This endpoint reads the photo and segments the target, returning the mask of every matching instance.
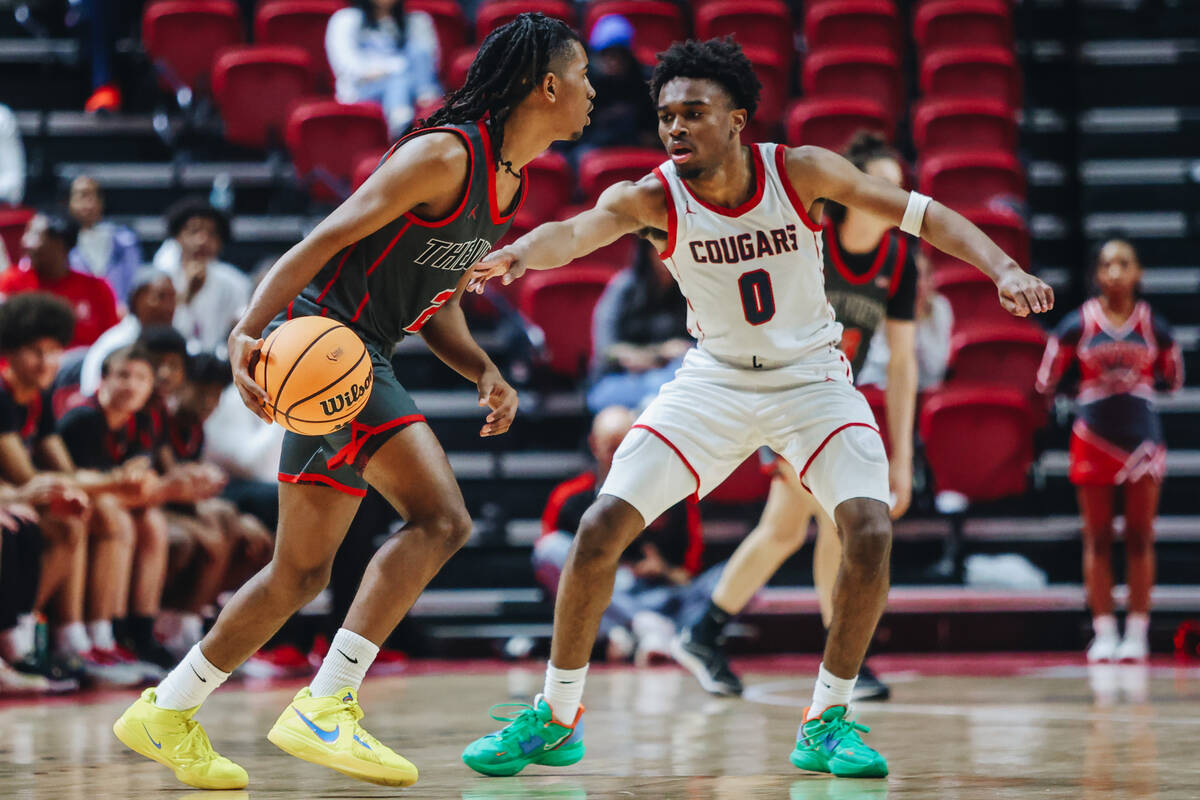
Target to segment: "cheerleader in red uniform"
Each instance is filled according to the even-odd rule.
[[[1083,568],[1088,604],[1093,617],[1094,638],[1086,653],[1089,661],[1139,661],[1147,658],[1150,597],[1155,575],[1154,524],[1165,467],[1165,449],[1160,421],[1154,405],[1155,389],[1178,390],[1184,381],[1180,350],[1167,323],[1137,296],[1142,270],[1134,247],[1124,240],[1106,241],[1098,255],[1095,276],[1099,294],[1062,320],[1047,345],[1038,376],[1038,391],[1050,397],[1066,371],[1076,364],[1080,374],[1076,419],[1071,434],[1069,480],[1075,485],[1083,520],[1084,549]],[[1123,491],[1129,598],[1124,638],[1119,637],[1113,610],[1112,542],[1115,499],[1118,488]]]

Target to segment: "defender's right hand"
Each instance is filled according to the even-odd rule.
[[[472,267],[472,273],[468,283],[467,290],[479,294],[483,293],[486,282],[493,278],[501,278],[504,285],[508,285],[523,275],[525,268],[510,248],[505,247],[491,253]]]
[[[235,330],[230,335],[228,342],[228,351],[234,382],[245,405],[261,419],[270,424],[274,421],[266,410],[267,397],[265,391],[254,380],[250,372],[251,359],[260,354],[264,342],[261,338],[257,339]]]

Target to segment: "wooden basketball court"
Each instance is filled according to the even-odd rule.
[[[499,726],[486,716],[490,703],[528,699],[541,687],[541,663],[514,666],[490,662],[416,663],[406,676],[369,680],[361,692],[368,729],[419,766],[422,780],[410,789],[397,790],[360,783],[287,756],[267,742],[264,734],[302,682],[269,685],[231,684],[214,695],[199,715],[218,749],[243,764],[252,776],[248,792],[199,792],[177,783],[167,770],[125,751],[110,732],[111,723],[133,696],[130,692],[97,693],[42,702],[0,702],[0,798],[98,800],[113,798],[361,798],[403,796],[419,798],[578,800],[605,798],[677,798],[689,800],[937,798],[941,800],[995,800],[1041,798],[1192,800],[1200,797],[1200,665],[1163,661],[1150,666],[1085,667],[1076,656],[879,657],[871,663],[894,687],[890,702],[860,704],[857,717],[873,729],[867,740],[888,757],[893,774],[884,781],[854,781],[800,773],[786,761],[801,709],[807,703],[817,659],[788,657],[739,661],[749,691],[743,700],[716,699],[702,692],[688,674],[670,665],[643,670],[596,668],[587,685],[587,758],[577,766],[558,770],[536,766],[517,778],[489,779],[473,774],[458,756],[467,741]]]

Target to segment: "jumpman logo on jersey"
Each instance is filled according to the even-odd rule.
[[[476,215],[479,205],[477,202],[471,209],[468,214],[468,218],[472,220],[476,218]]]
[[[685,203],[685,215],[694,214],[697,213],[691,209],[690,203]]]

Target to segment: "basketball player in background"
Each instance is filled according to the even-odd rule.
[[[513,775],[531,763],[558,766],[575,763],[584,755],[581,696],[598,623],[610,597],[619,556],[649,521],[690,493],[706,494],[761,445],[770,446],[796,468],[799,479],[836,523],[843,545],[829,633],[812,701],[804,714],[790,762],[802,769],[853,777],[886,776],[886,760],[860,739],[866,728],[847,717],[856,675],[887,599],[891,534],[887,459],[871,410],[852,384],[849,362],[837,347],[842,333],[824,296],[820,228],[812,221],[824,199],[871,213],[977,267],[996,282],[1000,304],[1018,317],[1052,308],[1054,295],[1046,284],[1027,274],[973,224],[935,201],[859,171],[847,160],[822,148],[740,143],[740,133],[755,110],[761,87],[748,60],[734,41],[679,42],[661,55],[650,84],[668,160],[649,176],[609,187],[593,208],[568,220],[544,224],[476,265],[472,289],[499,275],[508,283],[528,269],[554,268],[634,232],[655,242],[689,304],[689,328],[698,341],[673,381],[665,385],[624,440],[599,495],[581,521],[558,591],[551,655],[543,693],[499,731],[472,742],[462,755],[466,764],[485,775]]]
[[[228,340],[234,379],[248,407],[269,423],[263,390],[250,378],[249,367],[262,345],[261,335],[297,315],[324,315],[348,324],[364,340],[373,359],[374,389],[362,412],[349,425],[323,437],[286,434],[280,469],[280,518],[273,561],[237,592],[211,630],[157,688],[147,690],[113,726],[118,738],[132,749],[173,769],[180,781],[203,789],[242,788],[248,783],[246,770],[216,753],[193,716],[206,697],[327,584],[335,554],[370,483],[398,510],[406,525],[373,556],[349,612],[311,686],[300,691],[267,736],[288,753],[363,780],[386,785],[409,785],[417,779],[416,767],[371,736],[359,723],[358,689],[379,648],[441,566],[468,538],[472,524],[445,454],[411,398],[394,375],[389,356],[404,335],[419,333],[438,357],[478,387],[480,405],[490,408],[481,436],[504,434],[516,415],[517,394],[470,335],[459,301],[473,265],[506,231],[527,189],[522,167],[557,140],[577,139],[589,120],[593,92],[587,78],[587,56],[576,35],[563,23],[538,14],[523,14],[485,38],[462,87],[414,133],[398,142],[363,186],[277,262],[259,286],[246,313]]]

